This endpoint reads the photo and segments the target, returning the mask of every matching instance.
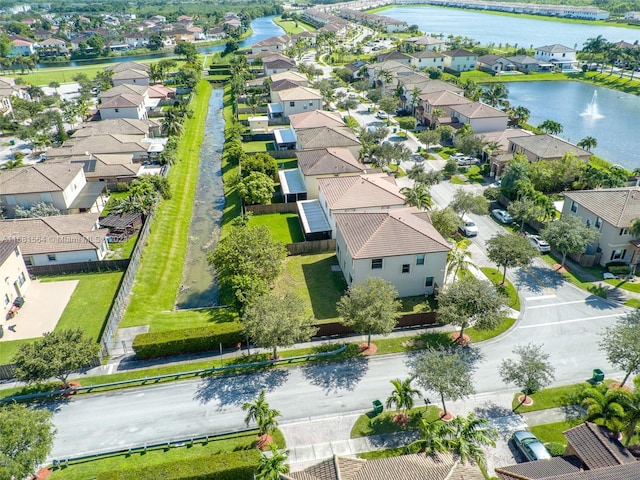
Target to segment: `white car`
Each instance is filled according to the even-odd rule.
[[[384,120],[388,119],[388,115],[386,112],[382,111],[378,111],[376,115],[376,116],[378,119],[382,119]]]
[[[544,240],[537,235],[529,235],[527,238],[532,247],[539,251],[539,252],[544,253],[550,252],[550,245]]]
[[[502,224],[510,224],[514,222],[514,220],[512,216],[505,210],[501,209],[495,209],[491,211],[491,215]]]
[[[459,227],[460,232],[467,237],[474,237],[478,235],[479,231],[478,227],[473,220],[469,218],[466,215],[462,217],[462,223]]]

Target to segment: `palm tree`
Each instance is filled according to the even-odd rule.
[[[433,204],[433,200],[427,187],[422,184],[416,183],[412,188],[406,187],[401,189],[401,193],[405,196],[405,203],[406,205],[415,207],[421,210],[429,209]]]
[[[266,399],[266,393],[263,389],[258,396],[251,402],[247,402],[242,405],[242,410],[247,411],[247,415],[245,418],[245,423],[248,427],[253,420],[257,425],[261,435],[269,434],[277,428],[278,422],[277,417],[281,416],[281,413],[277,410],[271,409]]]
[[[415,114],[415,109],[418,104],[420,100],[419,98],[421,94],[421,90],[419,87],[415,86],[411,91],[411,100],[410,104],[411,108],[411,112],[414,116]]]
[[[431,113],[431,120],[430,124],[432,125],[436,120],[444,115],[444,110],[440,108],[434,108]]]
[[[413,397],[419,393],[419,391],[411,386],[413,379],[411,377],[404,380],[396,379],[391,380],[394,389],[386,401],[386,407],[389,409],[395,406],[397,410],[401,410],[401,415],[393,418],[397,423],[406,424],[408,418],[407,413],[414,405]]]
[[[640,217],[633,220],[629,229],[629,233],[634,240],[640,238]],[[636,247],[633,253],[630,264],[632,269],[631,272],[634,276],[636,272],[637,263],[635,260],[636,255],[640,249],[640,248]]]
[[[502,83],[493,83],[488,88],[484,89],[480,95],[481,100],[485,103],[495,108],[504,106],[507,101],[508,95],[508,90],[506,86]]]
[[[527,122],[530,116],[530,110],[523,106],[516,106],[518,107],[508,109],[508,113],[510,118],[510,122],[514,125],[519,125],[523,124]]]
[[[549,134],[556,135],[563,131],[563,126],[558,122],[548,119],[541,123],[537,128]]]
[[[597,145],[597,141],[594,137],[590,136],[588,136],[577,142],[577,144],[576,145],[590,152],[592,148],[596,147]]]
[[[281,452],[272,444],[270,447],[271,453],[270,457],[263,455],[260,458],[258,465],[257,471],[255,476],[255,480],[280,480],[281,476],[282,475],[290,472],[290,466],[286,463],[287,459],[285,454]]]
[[[169,108],[165,113],[162,123],[162,130],[165,135],[170,136],[178,136],[183,132],[182,118],[174,108]]]
[[[616,388],[612,389],[614,394],[617,398],[617,402],[623,407],[625,414],[622,431],[625,438],[625,445],[629,445],[632,439],[638,431],[638,426],[640,423],[640,376],[638,376],[633,379],[634,385],[634,389],[631,391],[621,388]]]
[[[448,450],[447,438],[454,433],[449,422],[443,422],[438,420],[434,421],[429,421],[422,416],[419,428],[421,438],[413,442],[407,446],[407,453],[415,453],[422,450],[428,455],[433,455],[439,452],[444,452]]]
[[[385,91],[386,86],[390,84],[393,80],[394,77],[392,72],[388,70],[382,69],[377,73],[377,78],[378,80],[381,84],[382,90]]]
[[[473,134],[474,133],[473,129],[470,124],[466,123],[464,123],[455,133],[456,137],[462,137]]]
[[[482,418],[477,418],[472,411],[467,417],[456,417],[450,422],[450,426],[453,431],[452,437],[448,440],[448,446],[460,459],[461,463],[466,463],[471,460],[475,462],[485,475],[487,467],[485,453],[482,447],[490,446],[495,448],[495,441],[498,437],[498,432],[492,427],[488,426],[489,420]]]
[[[469,253],[466,251],[467,246],[467,242],[459,242],[447,253],[447,260],[449,268],[453,270],[454,279],[457,278],[458,271],[467,272],[473,263],[470,259]]]
[[[593,63],[595,56],[603,52],[608,42],[604,39],[602,35],[598,35],[597,37],[593,38],[588,38],[586,42],[583,45],[583,52],[590,53],[590,59],[589,63]]]
[[[587,414],[584,420],[596,423],[605,427],[615,433],[620,432],[624,426],[625,416],[624,406],[619,403],[620,396],[616,389],[611,389],[604,385],[596,385],[584,389],[579,395],[581,406],[587,409]]]

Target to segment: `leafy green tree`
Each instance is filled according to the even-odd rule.
[[[22,404],[13,403],[0,406],[0,468],[0,478],[9,480],[26,478],[35,473],[39,466],[45,462],[53,446],[53,441],[55,432],[52,421],[52,412],[46,409],[32,409]]]
[[[393,419],[399,423],[406,424],[407,416],[407,411],[414,407],[414,397],[419,394],[419,391],[411,386],[413,379],[410,377],[404,380],[394,379],[390,381],[393,386],[393,391],[386,401],[386,406],[389,410],[395,406],[396,409],[401,411],[401,416]]]
[[[562,259],[561,266],[564,267],[567,254],[571,253],[577,255],[584,253],[589,245],[593,243],[599,238],[600,234],[597,230],[583,223],[579,217],[573,216],[563,217],[556,221],[548,224],[540,233],[553,249],[562,253]]]
[[[273,180],[265,174],[258,172],[251,172],[251,173],[239,181],[238,184],[237,189],[240,196],[245,203],[250,205],[259,204],[270,204],[275,190],[275,185]]]
[[[84,335],[81,329],[69,329],[44,333],[42,337],[31,343],[20,345],[12,361],[16,367],[16,378],[29,383],[46,381],[52,378],[60,379],[64,388],[68,388],[68,378],[70,374],[83,368],[88,367],[99,354],[99,346],[90,338]]]
[[[385,166],[394,161],[398,166],[403,161],[408,161],[411,156],[411,151],[406,147],[400,143],[382,143],[382,144],[374,148],[373,153],[375,156],[375,163],[380,166]]]
[[[533,259],[538,254],[525,237],[508,233],[501,233],[489,239],[486,244],[487,255],[490,260],[503,268],[503,275],[502,284],[505,283],[507,268],[524,267],[530,265]]]
[[[195,88],[201,77],[200,72],[194,68],[186,67],[181,67],[178,71],[175,77],[176,84],[180,85],[184,85],[186,88],[191,89]]]
[[[394,97],[390,96],[382,96],[377,103],[378,103],[379,108],[388,114],[390,114],[395,111],[398,107],[398,99]]]
[[[195,45],[188,42],[182,41],[177,43],[174,49],[174,53],[179,56],[182,56],[189,63],[194,63],[197,57],[197,51]]]
[[[14,214],[16,218],[35,218],[61,215],[60,210],[55,207],[52,203],[40,202],[35,202],[31,208],[24,208],[16,204]]]
[[[265,226],[234,226],[229,234],[221,239],[214,251],[209,254],[209,263],[215,267],[222,295],[224,301],[233,303],[241,309],[247,304],[248,300],[259,294],[266,293],[274,280],[280,275],[287,252],[284,244],[273,240],[270,230]]]
[[[368,335],[367,346],[371,347],[371,334],[389,334],[395,326],[399,313],[400,303],[397,299],[397,292],[393,285],[381,278],[375,277],[369,277],[364,282],[352,284],[345,295],[341,297],[337,304],[337,310],[345,325],[352,327],[356,332]]]
[[[463,153],[467,155],[481,155],[483,148],[484,144],[481,138],[473,134],[468,134],[466,135],[460,135],[455,137],[454,141],[454,145],[456,149]]]
[[[415,207],[422,210],[428,209],[434,204],[428,188],[421,184],[417,183],[412,187],[405,187],[401,189],[401,193],[405,196],[405,203],[406,205]]]
[[[621,385],[624,386],[631,375],[640,373],[640,310],[636,309],[628,313],[615,324],[604,329],[601,339],[598,344],[601,351],[605,352],[608,362],[621,369],[625,372],[625,376]]]
[[[441,140],[441,132],[437,130],[424,130],[417,136],[418,140],[429,148],[430,145],[439,144]]]
[[[416,163],[416,164],[407,170],[407,177],[414,181],[416,183],[428,187],[438,184],[441,180],[442,176],[440,172],[436,170],[425,171],[421,164]]]
[[[479,280],[474,276],[470,275],[462,278],[456,282],[446,286],[437,296],[438,306],[438,318],[441,322],[460,327],[458,339],[462,341],[465,328],[472,325],[479,330],[489,330],[495,328],[503,319],[505,313],[506,299],[497,292],[493,285],[486,281]]]
[[[444,416],[448,414],[445,401],[449,400],[454,401],[463,399],[475,393],[472,376],[472,367],[463,357],[459,350],[451,349],[436,349],[429,347],[424,351],[413,367],[413,376],[418,384],[425,390],[436,392],[441,398]]]
[[[452,200],[449,205],[455,212],[462,216],[470,212],[477,214],[486,214],[489,206],[488,200],[482,195],[475,195],[471,192],[468,192],[459,187],[455,193]]]
[[[395,119],[397,121],[400,128],[406,131],[407,130],[414,130],[416,127],[416,118],[414,117],[400,117]]]
[[[301,299],[294,294],[288,293],[283,296],[278,296],[272,293],[268,293],[252,300],[248,305],[242,318],[242,322],[245,333],[258,346],[264,348],[271,348],[273,359],[277,359],[277,347],[290,347],[298,342],[308,341],[317,330],[313,323],[313,319],[305,313],[304,305]]]
[[[258,465],[257,471],[255,475],[255,480],[281,480],[282,475],[290,472],[290,468],[287,463],[287,456],[283,453],[282,453],[272,444],[271,446],[270,444],[271,456],[261,455]]]
[[[242,410],[247,412],[247,416],[245,418],[245,423],[248,427],[254,421],[257,425],[261,435],[269,435],[276,429],[279,423],[277,419],[282,414],[277,410],[271,408],[266,399],[266,393],[263,389],[258,396],[251,402],[245,402],[242,406]]]
[[[241,174],[244,178],[253,172],[259,172],[264,174],[273,179],[277,177],[278,169],[277,161],[270,155],[266,153],[257,153],[254,155],[248,155],[242,160],[241,167]]]
[[[560,123],[549,119],[543,121],[539,126],[538,124],[538,129],[550,134],[555,135],[562,133],[564,127]]]
[[[446,176],[452,176],[456,172],[458,167],[456,162],[453,158],[449,158],[446,162],[443,171]]]
[[[515,200],[509,204],[507,209],[511,216],[518,221],[520,221],[520,232],[523,232],[525,223],[535,220],[541,216],[540,208],[529,198],[524,197],[519,200]]]
[[[450,238],[458,229],[461,224],[461,219],[451,207],[446,207],[442,209],[434,209],[430,211],[430,216],[431,222],[435,229],[445,238]]]
[[[530,344],[517,346],[513,349],[513,353],[518,357],[517,360],[511,359],[503,359],[499,367],[499,373],[504,383],[509,384],[513,384],[519,388],[524,394],[523,403],[526,401],[528,396],[544,388],[550,384],[555,377],[555,370],[552,364],[549,360],[549,354],[542,351],[542,345]]]

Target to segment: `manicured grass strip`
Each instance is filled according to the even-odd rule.
[[[515,394],[512,403],[512,408],[518,413],[523,413],[548,409],[558,407],[573,405],[576,403],[576,394],[583,388],[590,385],[586,382],[568,385],[548,388],[546,388],[529,396],[535,401],[531,406],[519,405],[518,397],[522,394],[520,393]]]
[[[465,333],[468,334],[472,342],[475,343],[487,340],[497,336],[503,333],[511,328],[515,322],[515,319],[511,318],[504,318],[502,322],[493,330],[478,330],[473,327],[465,330]]]
[[[574,419],[565,421],[545,424],[530,427],[529,430],[540,440],[544,443],[548,443],[552,442],[561,444],[565,446],[567,445],[567,441],[562,432],[563,432],[584,422],[580,419]]]
[[[624,301],[624,305],[632,308],[640,308],[640,300],[633,298],[634,299],[630,299],[625,302]]]
[[[222,153],[222,174],[224,186],[225,202],[222,219],[221,233],[221,237],[225,236],[231,221],[236,218],[241,214],[241,208],[242,204],[241,199],[234,184],[234,180],[239,176],[239,166],[230,162],[226,154]],[[230,125],[234,120],[232,107],[233,103],[230,84],[227,84],[224,89],[223,115],[226,125]]]
[[[508,299],[508,306],[515,310],[520,310],[520,301],[516,290],[511,282],[507,279],[505,279],[506,283],[505,285],[501,284],[503,276],[502,272],[495,268],[487,267],[481,267],[481,270],[496,287],[498,291],[502,292]]]
[[[409,422],[404,426],[398,424],[393,421],[393,417],[398,411],[387,411],[374,417],[372,412],[362,415],[357,419],[353,426],[350,434],[350,438],[356,438],[374,435],[386,434],[418,429],[422,416],[430,423],[439,419],[438,415],[441,410],[439,406],[420,407],[415,407],[408,411],[409,418]],[[387,401],[383,398],[380,398],[383,404]],[[388,393],[391,393],[391,385]]]
[[[285,244],[304,241],[304,236],[301,229],[299,219],[297,213],[276,213],[272,214],[255,215],[251,217],[249,223],[252,225],[264,225],[268,227],[273,237],[274,241],[285,243]]]
[[[190,105],[194,113],[192,117],[185,120],[184,132],[179,144],[177,156],[180,160],[172,166],[169,176],[172,193],[172,199],[162,201],[157,210],[136,277],[129,305],[120,327],[138,326],[152,323],[158,312],[173,310],[176,296],[181,281],[188,240],[188,233],[192,212],[198,174],[199,153],[204,133],[205,118],[208,110],[208,101],[213,87],[205,81],[201,81],[196,88],[194,97]],[[207,316],[207,311],[202,311],[193,316]],[[185,326],[176,322],[175,329]]]
[[[105,273],[97,273],[42,277],[40,281],[47,282],[70,280],[78,280],[79,282],[54,330],[60,330],[74,328],[80,328],[89,336],[97,341],[101,332],[122,277],[123,272],[109,272]],[[0,364],[9,364],[17,351],[21,344],[32,343],[35,339],[8,341],[0,343]]]
[[[281,17],[277,17],[272,21],[280,26],[288,35],[297,34],[306,31],[314,31],[317,29],[315,27],[307,23],[301,21],[297,19],[296,20],[286,19],[286,20]]]

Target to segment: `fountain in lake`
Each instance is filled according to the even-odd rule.
[[[600,119],[605,116],[599,113],[597,101],[597,91],[594,91],[592,98],[590,102],[587,106],[585,110],[579,115],[590,118],[595,119]]]

